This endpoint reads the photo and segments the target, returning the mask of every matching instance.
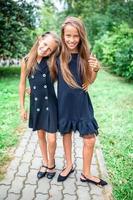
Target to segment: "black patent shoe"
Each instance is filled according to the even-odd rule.
[[[66,180],[69,176],[70,174],[74,172],[74,168],[72,167],[68,174],[66,176],[62,176],[60,173],[57,179],[57,182],[62,182]],[[62,171],[64,171],[66,169],[64,168]]]
[[[92,183],[98,186],[104,186],[108,184],[107,182],[99,178],[99,182],[98,182],[91,180],[84,176],[85,175],[81,173],[81,174],[84,179],[80,178],[81,183],[82,182],[85,182]]]
[[[55,176],[56,172],[50,172],[48,171],[47,174],[47,178],[50,179],[51,179]],[[54,170],[56,165],[54,164],[55,165],[51,168],[48,167],[48,170],[53,170],[53,168]]]
[[[46,170],[45,172],[42,172],[40,169],[39,172],[37,174],[37,178],[40,179],[44,177],[45,177],[46,173],[47,174],[47,168],[49,167],[42,165],[41,168],[45,168]]]

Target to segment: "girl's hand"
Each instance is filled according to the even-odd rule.
[[[21,114],[20,112],[21,118],[24,122],[25,121],[27,120],[27,111],[24,110],[26,109],[21,109]]]
[[[88,88],[90,84],[89,80],[88,82],[82,84],[82,89],[86,92],[88,92]]]
[[[90,55],[90,57],[88,61],[89,65],[92,69],[94,72],[98,72],[100,69],[100,64],[96,57],[92,55]]]
[[[30,95],[31,93],[31,88],[26,88],[25,93],[26,91],[26,94]]]

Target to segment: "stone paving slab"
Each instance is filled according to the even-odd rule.
[[[64,155],[63,151],[62,138],[58,132],[57,137],[56,163],[56,176],[51,180],[45,178],[38,180],[36,175],[42,163],[40,149],[37,140],[37,136],[36,132],[32,132],[31,129],[27,129],[22,138],[19,145],[16,149],[14,155],[14,159],[10,163],[6,174],[4,179],[0,183],[0,200],[113,200],[112,193],[112,188],[110,184],[102,188],[99,187],[92,184],[82,183],[80,180],[80,176],[82,168],[82,139],[80,138],[78,133],[73,134],[73,146],[72,150],[75,168],[75,172],[71,174],[69,178],[64,182],[57,182],[57,177],[64,165]],[[91,170],[93,175],[98,176],[108,181],[108,176],[104,161],[102,152],[98,138],[92,162]]]

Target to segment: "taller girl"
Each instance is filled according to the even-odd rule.
[[[96,59],[91,57],[90,52],[88,45],[86,33],[85,28],[83,24],[80,19],[73,17],[68,17],[62,26],[61,35],[62,45],[62,49],[59,62],[58,83],[58,91],[59,123],[59,130],[63,136],[63,142],[66,161],[66,166],[58,176],[58,181],[64,181],[74,170],[72,162],[72,156],[71,152],[72,146],[72,131],[79,131],[80,135],[83,139],[83,171],[80,178],[81,182],[90,182],[96,184],[102,185],[102,186],[107,184],[106,182],[96,177],[92,176],[90,170],[96,137],[95,137],[98,133],[98,125],[94,117],[93,107],[90,99],[89,94],[84,91],[83,88],[86,84],[91,83],[95,80],[99,67],[98,63]]]

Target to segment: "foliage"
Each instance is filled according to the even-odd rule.
[[[44,32],[50,31],[54,31],[58,33],[59,35],[60,33],[60,28],[61,24],[64,19],[62,19],[64,15],[63,13],[59,13],[57,9],[53,3],[49,0],[45,0],[42,6],[41,5],[40,14],[40,19],[39,26],[36,30],[37,34],[40,34]]]
[[[94,51],[105,66],[109,67],[111,71],[112,72],[127,79],[132,79],[133,81],[133,45],[132,41],[133,35],[133,29],[129,28],[127,24],[123,24],[116,28],[115,28],[113,32],[106,32],[99,40],[95,41]]]
[[[35,5],[32,5],[25,0],[17,0],[19,1],[10,0],[4,1],[6,0],[1,0],[0,5],[0,22],[1,26],[0,33],[0,57],[6,58],[8,57],[12,58],[19,57],[27,51],[27,49],[31,44],[32,39],[33,31],[35,28],[35,24],[36,20],[35,19],[36,13],[36,9]]]
[[[20,73],[20,67],[12,66],[8,67],[0,67],[0,78],[9,77],[15,76],[13,77],[18,77]]]

